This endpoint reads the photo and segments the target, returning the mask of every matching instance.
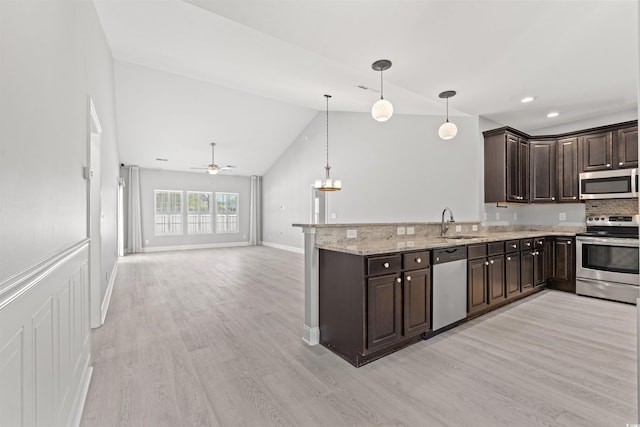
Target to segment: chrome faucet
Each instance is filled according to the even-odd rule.
[[[447,231],[448,231],[449,227],[448,223],[455,222],[453,214],[451,210],[447,207],[446,206],[442,213],[441,230],[441,237],[444,236]],[[449,219],[446,224],[445,222],[445,215],[446,211],[449,211]]]

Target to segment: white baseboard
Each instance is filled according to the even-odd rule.
[[[75,404],[76,412],[73,417],[73,421],[71,425],[75,427],[79,427],[81,421],[84,408],[88,394],[93,371],[93,366],[87,366],[85,370],[85,375],[82,380],[82,384],[78,394],[76,398]],[[88,363],[90,359],[89,357]]]
[[[319,344],[319,335],[320,337],[319,327],[310,327],[304,324],[304,328],[302,340],[308,345],[313,346]]]
[[[301,254],[304,254],[304,249],[280,244],[263,241],[262,244],[264,246],[280,249]]]
[[[145,247],[141,249],[143,253],[186,250],[201,249],[221,248],[228,247],[236,247],[249,246],[249,242],[231,242],[227,243],[215,243],[205,244],[183,245],[170,246],[152,247]]]
[[[109,282],[101,308],[101,316],[100,327],[104,324],[111,298],[114,285],[115,279],[118,269],[118,261],[116,260],[114,267],[110,276]]]

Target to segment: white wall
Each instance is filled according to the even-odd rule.
[[[113,188],[118,170],[111,56],[92,2],[83,1],[49,2],[21,1],[0,3],[0,173],[0,284],[6,279],[33,266],[85,238],[87,218],[86,182],[83,177],[83,166],[87,164],[87,98],[92,96],[103,126],[103,180],[107,187],[103,189],[103,210],[105,214],[105,243],[110,250],[106,255],[104,269],[110,272],[115,260],[115,222],[116,201]]]
[[[140,187],[143,248],[167,248],[197,245],[229,244],[243,242],[248,242],[249,230],[250,202],[250,177],[227,175],[220,173],[214,176],[204,173],[197,173],[144,169],[140,169]],[[173,236],[155,236],[154,229],[154,190],[198,191],[239,193],[239,209],[240,227],[238,233],[217,233],[190,235],[186,234],[186,222],[184,228],[185,234]],[[125,190],[130,187],[128,181]],[[123,177],[126,177],[126,173],[122,173]],[[184,197],[183,203],[187,202]],[[185,204],[182,209],[186,209]]]
[[[440,116],[396,115],[387,122],[378,124],[368,113],[330,112],[329,133],[331,176],[343,180],[343,190],[329,195],[329,213],[337,216],[329,222],[337,223],[405,221],[439,221],[443,208],[448,205],[453,211],[457,221],[479,221],[480,194],[477,184],[482,151],[478,138],[478,117],[455,117],[459,132],[455,139],[445,142],[438,137],[438,129],[444,119]],[[264,176],[263,187],[264,207],[263,238],[265,242],[302,248],[302,234],[300,229],[291,227],[292,223],[308,223],[310,214],[310,185],[324,175],[326,134],[325,113],[321,111]]]

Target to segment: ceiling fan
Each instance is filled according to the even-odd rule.
[[[220,171],[228,172],[232,171],[232,169],[236,167],[232,165],[228,165],[221,167],[215,164],[214,156],[214,152],[216,143],[211,143],[212,151],[212,160],[210,164],[206,167],[192,167],[189,169],[200,169],[207,170],[207,173],[215,175]]]

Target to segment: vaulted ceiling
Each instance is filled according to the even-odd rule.
[[[384,73],[384,95],[393,103],[396,114],[444,115],[445,104],[437,95],[452,88],[459,94],[450,100],[450,115],[476,115],[529,132],[548,127],[637,109],[638,47],[636,0],[579,1],[441,0],[340,0],[187,0],[138,1],[134,0],[94,0],[115,60],[116,91],[121,159],[126,163],[183,170],[210,162],[210,142],[216,142],[216,161],[237,164],[237,175],[263,174],[316,114],[324,109],[324,93],[332,94],[331,110],[368,112],[380,93],[357,86],[379,89],[381,76],[370,68],[375,59],[390,59],[394,65]],[[554,120],[545,117],[550,110],[560,112]],[[520,98],[534,96],[534,102],[522,104]],[[169,158],[169,162],[159,165],[155,158]]]

